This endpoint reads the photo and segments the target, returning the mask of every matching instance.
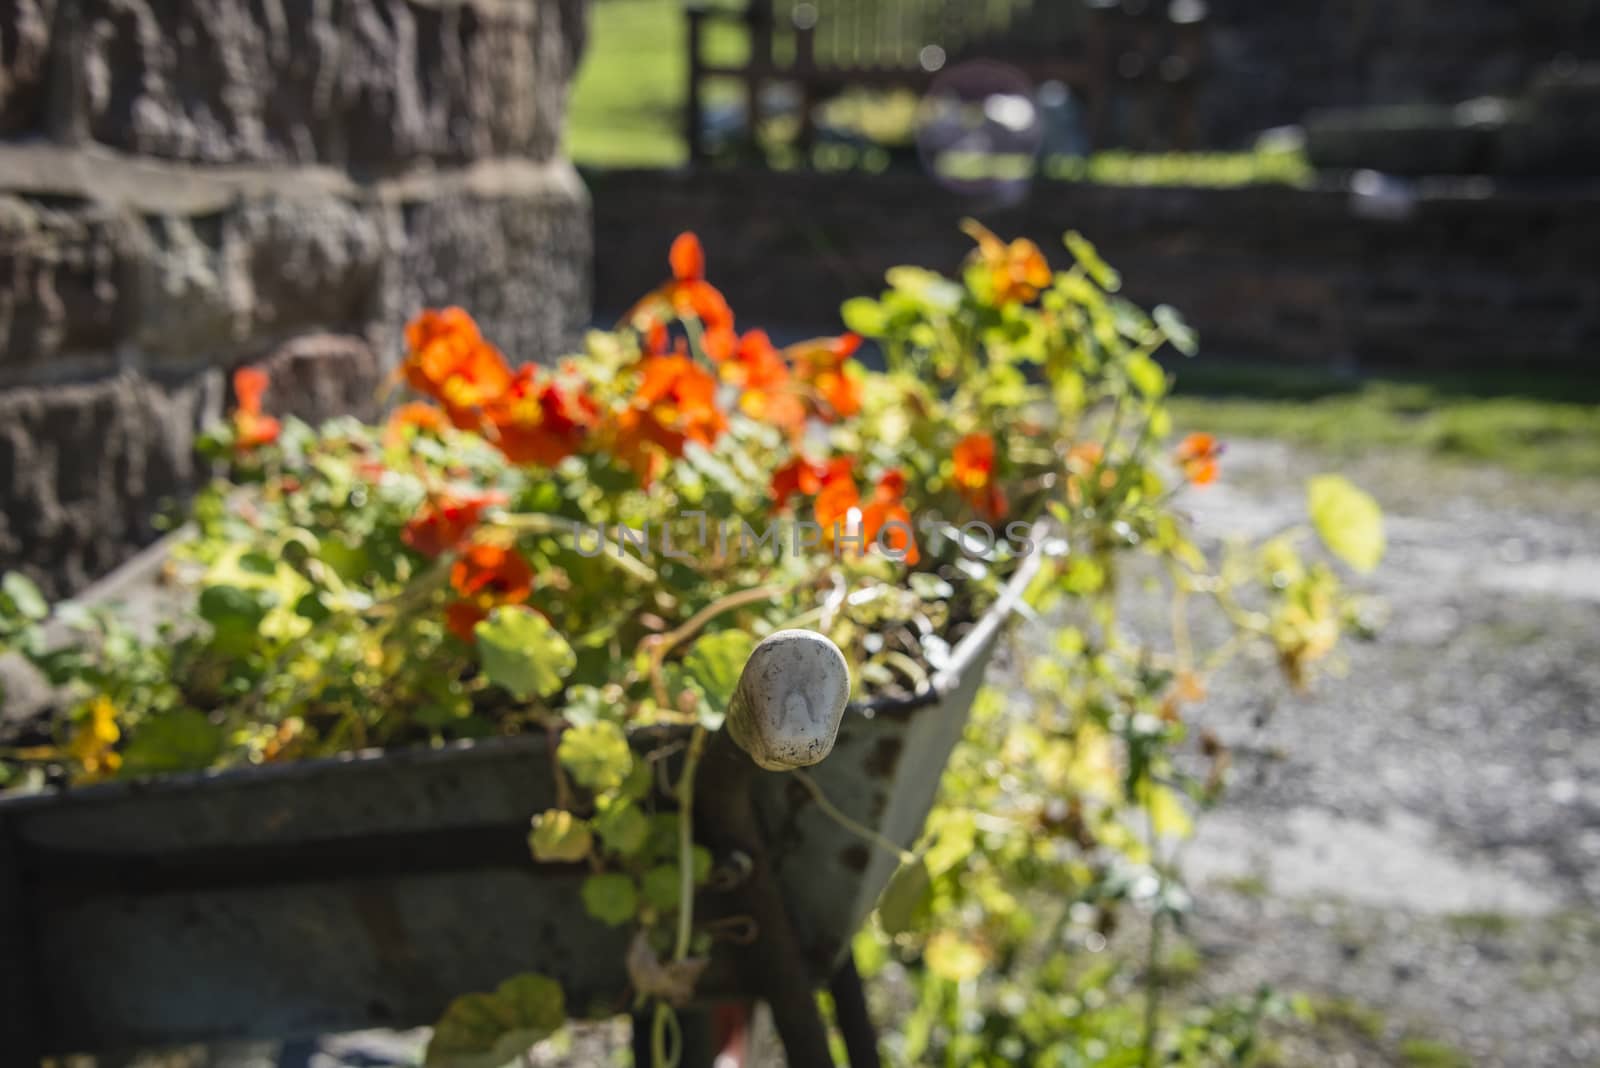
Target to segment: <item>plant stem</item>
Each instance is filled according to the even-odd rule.
[[[902,864],[915,862],[918,855],[900,847],[879,832],[858,822],[847,815],[830,801],[817,783],[802,769],[795,768],[789,773],[809,791],[823,813],[847,831],[895,856]]]
[[[688,956],[692,932],[693,912],[693,811],[695,778],[708,735],[704,727],[696,726],[692,735],[683,770],[676,791],[680,808],[679,819],[679,839],[680,895],[674,959],[681,962]]]
[[[575,540],[580,526],[576,521],[543,513],[518,513],[496,512],[485,520],[490,525],[514,531],[539,535],[551,535],[561,533],[572,533]],[[657,572],[642,560],[620,549],[616,553],[607,552],[603,536],[599,554],[602,559],[650,585],[658,584],[659,578]]]
[[[1140,1064],[1145,1068],[1155,1068],[1156,1042],[1158,1032],[1162,990],[1162,985],[1158,972],[1162,951],[1164,928],[1162,910],[1158,907],[1152,915],[1151,927],[1145,971],[1146,996]]]

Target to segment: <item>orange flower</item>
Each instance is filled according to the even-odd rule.
[[[859,507],[860,500],[859,491],[853,478],[846,473],[840,477],[824,484],[814,501],[814,513],[816,521],[822,529],[825,543],[831,544],[838,533],[851,528],[850,512]]]
[[[451,568],[450,582],[459,599],[446,609],[446,622],[449,629],[466,643],[475,641],[474,627],[497,606],[524,603],[531,593],[533,585],[532,569],[516,550],[490,543],[478,542],[468,547]]]
[[[599,418],[599,408],[576,378],[565,385],[549,377],[539,382],[531,365],[523,365],[502,396],[495,400],[486,411],[486,416],[494,431],[495,444],[510,461],[517,464],[539,464],[550,468],[580,450]]]
[[[903,502],[906,485],[905,476],[895,467],[881,476],[875,487],[874,498],[862,511],[862,538],[869,547],[879,546],[881,537],[881,548],[908,565],[915,565],[921,557],[915,542],[911,514]]]
[[[389,430],[396,433],[406,427],[414,427],[420,431],[436,433],[442,432],[448,424],[444,412],[435,406],[421,402],[408,402],[397,407],[390,415],[387,424]]]
[[[644,486],[648,487],[668,460],[680,457],[690,440],[708,448],[727,427],[725,418],[715,403],[717,379],[686,355],[651,355],[640,362],[641,379],[631,404],[617,415],[612,445],[616,457],[635,471]]]
[[[902,501],[907,484],[900,469],[892,469],[881,476],[874,488],[873,498],[863,506],[857,486],[846,468],[824,484],[814,504],[816,521],[822,529],[824,544],[834,545],[842,533],[859,532],[862,542],[869,550],[877,545],[880,534],[886,535],[882,547],[908,564],[915,564],[920,558],[912,530],[910,513]]]
[[[475,322],[464,310],[454,307],[441,310],[424,309],[406,328],[408,354],[400,370],[410,387],[442,403],[452,423],[463,429],[482,430],[484,408],[501,397],[511,384],[514,376],[502,353],[483,338]]]
[[[797,493],[807,496],[817,494],[827,485],[840,479],[849,479],[853,462],[847,457],[837,457],[825,463],[815,463],[801,456],[797,456],[774,472],[770,487],[774,512],[784,508],[790,497]]]
[[[806,416],[806,406],[797,388],[788,364],[771,342],[765,331],[755,330],[744,335],[730,359],[722,364],[721,379],[740,388],[739,405],[741,411],[751,418],[783,429],[793,437],[803,433]]]
[[[1031,303],[1052,280],[1053,275],[1047,261],[1036,244],[1029,240],[1018,238],[1008,245],[992,232],[973,219],[962,221],[962,229],[978,243],[973,255],[988,275],[991,301],[997,306],[1012,303]]]
[[[648,332],[668,318],[684,319],[693,318],[701,324],[706,353],[714,360],[726,359],[738,339],[733,335],[734,316],[724,296],[705,280],[705,258],[701,244],[693,233],[684,232],[675,239],[668,255],[673,279],[643,298],[630,311],[624,319],[637,329]]]
[[[1223,448],[1213,435],[1206,433],[1191,433],[1183,439],[1175,451],[1174,458],[1188,480],[1196,486],[1204,486],[1215,482],[1219,473],[1219,461]]]
[[[262,413],[262,399],[271,382],[266,372],[254,367],[244,367],[237,370],[233,377],[233,388],[238,402],[233,417],[236,450],[246,451],[275,442],[281,434],[280,420]]]
[[[848,363],[861,344],[861,338],[852,332],[833,338],[818,338],[798,343],[784,350],[784,355],[793,367],[796,376],[811,389],[813,413],[828,423],[849,418],[859,413],[861,406],[859,381],[847,372]]]
[[[675,280],[682,281],[702,280],[705,275],[705,258],[702,246],[697,236],[691,232],[683,232],[675,239],[669,250],[669,263]]]
[[[992,437],[986,433],[977,432],[966,435],[953,449],[954,478],[958,492],[974,508],[990,520],[997,520],[1003,517],[1007,508],[1007,502],[1002,490],[995,482],[996,448]]]
[[[427,557],[435,558],[458,547],[475,529],[484,511],[506,502],[505,494],[489,492],[468,497],[459,497],[446,493],[430,499],[402,531],[402,541],[411,548]]]

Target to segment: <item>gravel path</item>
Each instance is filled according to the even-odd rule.
[[[1390,617],[1377,642],[1349,649],[1341,678],[1323,679],[1303,698],[1264,683],[1270,664],[1240,664],[1212,683],[1210,697],[1194,717],[1236,748],[1236,778],[1224,804],[1204,817],[1183,862],[1199,901],[1191,931],[1208,987],[1243,992],[1265,981],[1282,990],[1307,992],[1324,1008],[1322,1025],[1284,1043],[1287,1060],[1320,1065],[1469,1063],[1524,1068],[1600,1064],[1600,483],[1548,484],[1394,457],[1370,457],[1345,471],[1380,499],[1388,515],[1389,555],[1367,585],[1386,601]],[[1300,483],[1318,469],[1315,458],[1279,445],[1243,444],[1229,451],[1226,482],[1186,501],[1206,530],[1274,531],[1303,516]]]

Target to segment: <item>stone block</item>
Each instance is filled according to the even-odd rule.
[[[259,345],[261,340],[307,329],[352,329],[368,322],[378,304],[385,242],[377,211],[335,196],[245,200],[223,212],[198,216],[158,215],[145,219],[146,240],[138,271],[138,322],[131,339],[156,360],[183,365]]]
[[[50,593],[59,594],[79,588],[158,536],[153,518],[192,489],[199,473],[192,446],[195,429],[221,412],[222,375],[214,370],[167,387],[129,372],[86,383],[12,389],[0,394],[0,570],[20,565]]]
[[[271,385],[264,404],[271,412],[292,414],[314,425],[343,414],[371,420],[379,414],[379,395],[384,375],[378,354],[365,338],[349,335],[319,333],[294,337],[255,363],[269,373]]]
[[[575,0],[281,0],[265,4],[239,0],[83,0],[69,41],[57,41],[53,49],[69,66],[74,87],[52,120],[56,138],[85,137],[130,153],[207,163],[328,162],[379,175],[421,160],[457,162],[505,154],[548,160],[558,153],[567,86],[583,37],[583,5]]]
[[[20,370],[75,351],[113,349],[128,332],[133,314],[131,282],[139,256],[139,232],[135,221],[124,215],[91,205],[57,206],[36,200],[0,195],[0,383],[14,377]]]
[[[0,135],[35,129],[41,120],[45,101],[51,31],[57,0],[0,0]]]

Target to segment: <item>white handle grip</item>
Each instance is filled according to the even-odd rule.
[[[809,630],[781,630],[764,639],[748,658],[726,714],[725,729],[734,742],[764,769],[782,771],[817,764],[831,752],[850,694],[850,674],[844,655],[829,638]]]

